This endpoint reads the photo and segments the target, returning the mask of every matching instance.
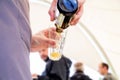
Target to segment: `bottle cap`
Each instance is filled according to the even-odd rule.
[[[77,8],[78,8],[78,4],[77,0],[58,0],[58,5],[57,3],[58,9],[59,11],[63,13],[72,13],[76,12]]]
[[[76,10],[78,6],[77,5],[77,1],[75,0],[63,0],[63,5],[64,5],[66,10],[72,12]]]

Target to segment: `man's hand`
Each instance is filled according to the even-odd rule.
[[[72,25],[73,25],[77,24],[82,15],[83,11],[83,5],[85,1],[86,0],[78,0],[78,9],[76,13],[70,23]],[[48,14],[49,12],[50,18],[50,20],[53,21],[55,20],[55,14],[57,3],[58,0],[53,0],[53,1],[50,8]]]
[[[32,52],[36,52],[40,50],[42,48],[54,47],[56,44],[55,38],[58,38],[59,40],[59,35],[57,35],[56,30],[55,28],[50,28],[46,29],[42,31],[41,31],[35,35],[33,35],[32,40],[31,46],[31,50]]]

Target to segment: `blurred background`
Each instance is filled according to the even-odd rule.
[[[120,79],[120,34],[120,0],[86,0],[85,4],[84,5],[84,11],[83,15],[78,24],[73,27],[68,28],[68,32],[66,37],[66,41],[64,51],[64,55],[70,58],[73,62],[74,63],[77,61],[83,62],[85,65],[85,73],[90,76],[93,80],[98,80],[102,77],[98,72],[98,67],[99,63],[104,62],[108,63],[110,67],[110,72]],[[33,34],[43,29],[50,27],[53,23],[54,22],[50,22],[48,11],[52,0],[30,0],[30,12],[31,26]],[[38,52],[30,54],[31,73],[34,73],[41,74],[41,72],[43,72],[45,65],[44,61],[41,60],[39,54]],[[71,76],[74,72],[74,70],[72,66],[71,71]]]

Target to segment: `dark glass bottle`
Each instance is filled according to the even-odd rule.
[[[77,0],[58,0],[57,5],[58,10],[59,12],[59,16],[58,16],[55,24],[56,28],[56,30],[59,34],[60,33],[64,30],[62,29],[67,29],[65,28],[69,27],[70,20],[71,20],[73,16],[76,12],[78,8],[78,4]]]

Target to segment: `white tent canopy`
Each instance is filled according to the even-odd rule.
[[[84,13],[80,21],[76,26],[77,27],[70,27],[67,34],[65,46],[64,51],[64,55],[65,55],[73,59],[78,60],[86,64],[90,67],[96,70],[97,70],[98,64],[103,61],[108,63],[110,65],[111,69],[112,72],[119,77],[120,75],[120,63],[117,61],[120,61],[120,21],[120,0],[86,0],[86,2],[84,6]],[[41,0],[37,1],[37,0],[34,3],[33,0],[30,4],[31,9],[30,13],[31,17],[31,25],[33,32],[33,34],[40,30],[51,26],[52,23],[50,22],[48,13],[49,7],[49,2],[52,0]]]

